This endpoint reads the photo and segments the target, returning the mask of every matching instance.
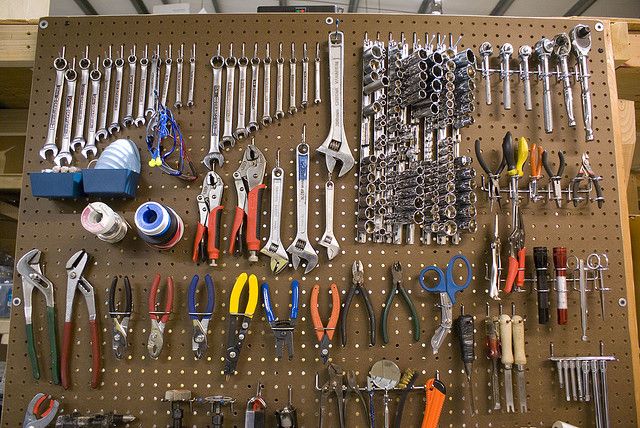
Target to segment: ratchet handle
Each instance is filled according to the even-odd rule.
[[[444,384],[439,379],[431,378],[425,383],[426,399],[425,410],[421,428],[437,428],[439,423],[440,416],[442,411],[446,396],[446,389]]]
[[[473,316],[469,315],[462,315],[456,319],[456,328],[460,344],[461,355],[463,363],[472,363],[475,359],[474,334],[474,325]]]
[[[550,319],[550,313],[549,290],[547,280],[547,273],[548,253],[546,247],[535,247],[533,251],[534,255],[534,261],[536,273],[537,292],[538,304],[538,320],[539,324],[547,324]]]
[[[266,184],[260,184],[251,190],[248,195],[247,230],[247,248],[251,251],[260,251],[260,230],[262,226],[261,216],[262,214],[262,196],[266,188]]]
[[[220,244],[221,236],[220,232],[221,222],[221,215],[223,210],[223,206],[217,206],[209,214],[207,227],[208,231],[207,244],[207,251],[209,259],[214,261],[218,259],[220,255]]]

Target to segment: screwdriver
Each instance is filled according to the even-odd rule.
[[[474,326],[473,316],[464,314],[464,304],[461,307],[461,315],[456,319],[455,326],[460,345],[461,357],[464,365],[464,369],[467,379],[470,394],[469,396],[472,415],[476,414],[474,399],[472,375],[473,371],[473,364],[475,357]]]
[[[532,202],[536,202],[542,199],[542,196],[538,195],[538,181],[542,176],[542,157],[544,151],[542,147],[534,143],[531,147],[530,154],[530,163],[531,171],[530,176],[529,193],[529,197]]]
[[[485,320],[486,343],[487,349],[487,357],[491,360],[492,366],[492,378],[491,382],[492,388],[492,394],[493,410],[501,410],[498,366],[498,361],[501,357],[499,332],[498,327],[498,318],[490,316],[490,306],[487,302],[487,316]]]
[[[502,313],[502,309],[500,306],[499,325],[500,329],[501,351],[502,349],[501,361],[503,365],[504,375],[505,394],[506,412],[515,412],[513,393],[512,368],[514,362],[514,358],[512,344],[512,321],[510,316]]]
[[[282,409],[275,412],[277,423],[277,428],[294,428],[298,427],[297,418],[297,412],[296,408],[292,404],[292,388],[290,384],[288,387],[288,402],[286,406]]]
[[[550,316],[549,290],[547,280],[548,251],[546,247],[534,247],[533,254],[534,252],[534,259],[537,287],[538,309],[538,324],[546,324],[549,322]]]
[[[527,400],[525,372],[526,359],[524,329],[524,319],[519,315],[515,315],[515,304],[512,304],[514,314],[512,316],[512,326],[514,354],[514,361],[517,373],[517,377],[518,395],[520,407],[520,412],[524,413],[528,411],[527,406]]]
[[[567,262],[566,247],[554,247],[553,250],[554,265],[555,269],[557,300],[557,308],[558,324],[563,325],[567,324],[568,318],[567,286],[566,278]]]
[[[504,159],[507,165],[507,172],[510,178],[510,195],[514,209],[515,210],[519,203],[518,190],[518,186],[519,178],[524,175],[523,167],[528,157],[528,145],[527,140],[523,137],[519,138],[517,147],[514,147],[513,138],[511,133],[507,132],[504,137],[502,146]]]

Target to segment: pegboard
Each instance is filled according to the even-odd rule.
[[[526,313],[528,414],[490,413],[490,363],[485,357],[483,322],[488,282],[484,280],[484,264],[488,262],[492,218],[485,196],[479,195],[478,231],[457,247],[355,244],[356,168],[336,182],[336,232],[343,252],[331,263],[318,242],[324,229],[324,185],[327,175],[323,158],[313,153],[311,166],[309,232],[321,262],[308,276],[288,268],[275,278],[264,255],[255,267],[224,252],[217,269],[191,263],[192,240],[197,222],[197,197],[201,180],[189,185],[146,166],[147,155],[142,129],[126,128],[119,135],[136,141],[144,157],[142,175],[136,200],[104,200],[131,223],[138,204],[152,199],[173,207],[187,223],[183,240],[170,251],[160,252],[145,245],[132,230],[120,244],[110,245],[85,232],[80,223],[80,213],[90,200],[56,201],[32,198],[27,179],[23,184],[17,243],[17,257],[35,246],[43,251],[47,275],[55,284],[59,332],[62,328],[66,288],[65,262],[77,249],[86,248],[93,260],[85,275],[95,288],[101,331],[103,372],[100,389],[90,390],[89,334],[85,309],[76,301],[71,388],[67,391],[50,383],[44,302],[39,296],[34,303],[37,348],[44,378],[34,382],[27,359],[23,307],[13,307],[2,426],[21,426],[26,405],[38,390],[62,400],[62,411],[130,413],[138,418],[133,426],[166,426],[169,422],[169,404],[159,401],[166,389],[189,389],[198,397],[220,394],[237,398],[234,414],[225,408],[225,426],[243,426],[245,401],[254,395],[257,382],[262,382],[270,416],[286,403],[288,383],[293,386],[293,397],[301,427],[317,426],[319,395],[313,387],[316,371],[326,380],[309,315],[310,290],[315,283],[321,284],[321,313],[328,314],[328,285],[335,280],[343,296],[351,283],[351,262],[361,258],[365,268],[365,279],[378,319],[390,285],[390,265],[397,259],[403,262],[406,281],[421,318],[422,342],[413,344],[407,310],[402,306],[392,310],[390,344],[368,348],[365,311],[357,300],[349,316],[349,346],[341,349],[337,333],[330,357],[345,370],[356,370],[360,386],[365,386],[369,367],[380,358],[392,359],[403,369],[416,368],[421,385],[439,369],[448,394],[440,426],[508,427],[532,426],[549,427],[557,418],[582,427],[593,427],[591,403],[565,403],[552,364],[547,361],[550,340],[554,342],[556,355],[598,353],[598,340],[619,360],[609,366],[609,408],[613,426],[637,425],[632,358],[638,342],[628,328],[635,323],[634,305],[619,306],[619,298],[633,298],[626,285],[629,266],[625,264],[625,227],[619,222],[627,210],[620,204],[626,189],[619,189],[614,139],[612,67],[607,68],[607,24],[603,32],[594,31],[590,61],[595,141],[585,144],[579,104],[575,104],[578,126],[573,130],[565,125],[561,83],[552,80],[555,132],[546,136],[542,123],[541,83],[533,81],[534,110],[524,111],[522,87],[512,76],[513,110],[506,111],[501,108],[498,76],[493,76],[494,104],[484,104],[482,80],[478,78],[476,123],[462,131],[461,154],[473,155],[473,141],[482,137],[484,151],[498,150],[507,129],[545,147],[553,160],[562,149],[568,161],[563,184],[576,174],[582,151],[589,152],[595,172],[602,175],[606,200],[603,210],[591,205],[578,209],[538,203],[523,205],[527,247],[565,245],[571,253],[584,257],[594,250],[607,251],[611,263],[605,279],[608,287],[606,320],[599,317],[597,295],[589,295],[589,342],[580,341],[578,294],[570,294],[569,325],[557,326],[554,313],[548,326],[537,325],[535,293],[516,293],[502,298],[507,308],[514,301],[519,313]],[[24,171],[37,171],[50,166],[37,156],[46,134],[54,74],[51,64],[62,45],[66,45],[68,59],[81,55],[88,43],[92,59],[112,45],[137,43],[139,53],[144,44],[197,44],[196,106],[176,112],[192,157],[201,174],[206,171],[200,161],[208,149],[212,76],[209,61],[219,42],[225,55],[232,41],[237,53],[241,43],[259,43],[261,57],[266,43],[283,45],[321,42],[323,102],[258,132],[254,141],[267,158],[267,173],[274,166],[277,149],[286,174],[281,240],[286,246],[295,236],[294,159],[303,124],[307,123],[307,141],[314,150],[325,139],[329,125],[327,55],[327,35],[335,27],[325,24],[326,14],[221,15],[46,18],[48,26],[39,30],[33,80]],[[462,34],[461,47],[475,50],[484,41],[532,45],[542,37],[569,31],[578,21],[561,19],[501,18],[407,15],[340,15],[345,39],[345,114],[347,138],[357,158],[359,136],[360,78],[363,35],[413,33]],[[435,357],[428,343],[440,319],[435,296],[422,293],[415,278],[422,267],[435,263],[442,266],[458,251],[470,257],[474,276],[471,286],[459,297],[467,312],[476,316],[476,362],[473,370],[478,414],[472,418],[463,397],[467,387],[457,344],[451,335]],[[300,314],[294,337],[295,358],[276,362],[273,337],[261,307],[253,321],[239,361],[239,374],[226,381],[222,374],[230,290],[239,272],[252,272],[270,283],[276,312],[286,317],[291,279],[301,281]],[[186,307],[187,286],[193,274],[211,273],[216,287],[216,308],[210,327],[208,358],[195,361],[191,349],[191,326]],[[145,349],[151,323],[145,305],[154,273],[173,275],[178,289],[160,360],[150,360]],[[107,290],[114,275],[129,275],[134,289],[134,313],[129,332],[130,358],[117,361],[110,350],[111,322],[107,313]],[[222,234],[229,236],[236,197],[232,177],[246,144],[241,142],[224,154],[228,162],[217,170],[225,182]],[[404,411],[403,426],[419,426],[424,408],[423,393],[411,393]],[[187,426],[205,426],[209,420],[204,406],[194,406],[195,414],[184,419]],[[348,414],[349,427],[366,427],[366,416],[357,411]],[[501,218],[501,235],[505,243],[510,221],[507,208]],[[335,399],[330,400],[330,426],[337,426]],[[269,216],[265,212],[261,237],[267,240]],[[376,398],[378,423],[382,422],[382,396]],[[15,278],[14,296],[22,297],[20,278]],[[596,21],[580,20],[593,28]],[[269,207],[267,191],[262,207]],[[350,400],[349,409],[359,406]]]

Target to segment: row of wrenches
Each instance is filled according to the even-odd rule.
[[[143,56],[138,60],[136,53],[136,45],[132,46],[129,57],[124,58],[124,45],[120,45],[118,58],[112,60],[112,48],[110,45],[101,64],[99,55],[93,65],[89,56],[89,46],[86,46],[84,56],[77,62],[80,69],[80,86],[76,107],[76,90],[78,74],[75,68],[77,59],[72,60],[70,68],[65,56],[65,47],[63,46],[59,57],[55,59],[53,64],[56,74],[46,139],[40,155],[43,160],[51,152],[56,166],[71,165],[73,159],[72,152],[80,147],[82,155],[86,158],[97,155],[96,143],[119,132],[122,127],[145,125],[146,119],[155,113],[158,99],[165,106],[167,102],[172,72],[172,45],[168,46],[163,84],[160,92],[160,70],[162,62],[159,44],[149,60],[148,55],[148,46],[145,45]],[[176,62],[175,108],[183,107],[182,98],[184,53],[184,44],[182,44]],[[195,64],[195,54],[196,44],[191,50],[187,106],[191,108],[194,104]],[[60,150],[56,144],[57,128],[62,104],[64,108]],[[125,63],[129,64],[126,83],[125,110],[123,118],[120,113],[123,92]],[[140,68],[138,94],[137,115],[134,117],[135,90],[138,64]],[[113,97],[110,104],[112,72],[115,67]],[[75,111],[75,130],[72,137],[72,124]],[[110,123],[106,122],[110,111]],[[85,122],[89,123],[85,134]],[[89,111],[88,119],[86,118],[87,106]],[[63,84],[65,88],[63,101]]]

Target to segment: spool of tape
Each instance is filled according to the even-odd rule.
[[[125,236],[128,230],[128,224],[124,219],[107,205],[101,202],[92,202],[81,212],[81,223],[86,230],[96,235],[100,239],[106,242],[112,243],[116,243],[122,240]]]
[[[576,426],[565,422],[559,421],[557,421],[553,423],[552,428],[580,428]]]
[[[139,206],[135,214],[135,223],[137,228],[143,233],[148,236],[155,237],[160,237],[168,230],[170,223],[169,213],[164,206],[156,202],[146,202]]]

